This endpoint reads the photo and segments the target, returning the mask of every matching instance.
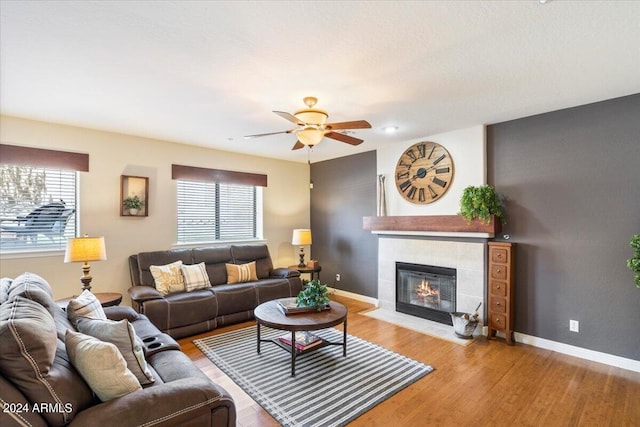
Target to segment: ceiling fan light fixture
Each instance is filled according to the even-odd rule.
[[[329,115],[324,111],[317,109],[305,109],[297,111],[294,115],[298,120],[305,124],[314,125],[324,125]]]
[[[322,130],[311,127],[306,127],[305,129],[301,130],[296,133],[299,141],[306,146],[313,146],[319,143],[323,139],[325,132]]]

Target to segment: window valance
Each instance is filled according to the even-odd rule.
[[[267,187],[267,175],[242,172],[230,171],[215,169],[187,166],[172,164],[172,179],[179,180],[189,180],[215,182],[223,183]]]
[[[5,144],[0,144],[0,163],[14,165],[42,167],[89,172],[89,155],[84,153],[79,153],[56,150],[10,145]]]

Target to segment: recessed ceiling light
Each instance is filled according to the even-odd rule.
[[[386,126],[381,129],[386,133],[394,133],[398,131],[398,126]]]

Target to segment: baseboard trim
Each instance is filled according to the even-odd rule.
[[[616,367],[627,370],[636,372],[640,372],[640,361],[613,355],[558,342],[521,333],[515,331],[514,336],[515,341],[528,345],[557,352],[563,354]],[[333,288],[329,288],[330,292],[337,295],[372,304],[378,307],[379,305],[378,299],[357,294],[346,291]],[[483,335],[486,336],[488,332],[488,328],[484,325],[483,330]]]
[[[515,332],[514,337],[516,341],[525,344],[540,348],[546,349],[587,360],[597,362],[616,367],[636,372],[640,372],[640,361],[626,358],[605,353],[553,341],[537,337]]]
[[[377,298],[375,298],[366,296],[350,292],[334,288],[328,287],[329,293],[337,295],[342,296],[359,301],[365,302],[371,304],[372,304],[376,307],[380,306]]]

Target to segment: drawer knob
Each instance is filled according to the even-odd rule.
[[[496,318],[495,322],[496,320],[496,323],[500,323],[500,318]]]
[[[497,284],[496,289],[501,289],[501,287],[502,286],[498,285]]]
[[[500,302],[496,302],[496,305],[499,306],[502,304]]]
[[[498,267],[498,269],[496,269],[496,271],[498,274],[502,272],[501,271]]]

